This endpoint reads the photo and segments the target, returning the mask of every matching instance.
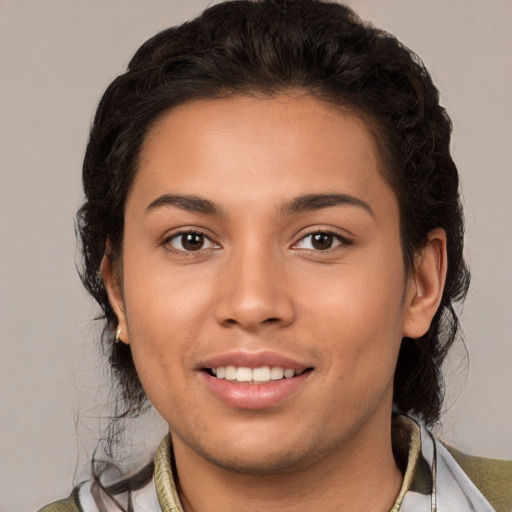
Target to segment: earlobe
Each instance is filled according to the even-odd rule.
[[[406,299],[403,324],[403,337],[418,338],[426,333],[441,301],[446,277],[447,267],[446,236],[444,229],[438,228],[429,233],[428,240],[424,247],[414,257],[414,270],[409,277],[406,294]]]
[[[103,282],[109,298],[109,301],[118,319],[118,324],[116,329],[116,333],[119,332],[119,335],[116,334],[116,341],[121,341],[129,345],[129,336],[126,319],[124,304],[118,273],[115,271],[112,259],[107,253],[105,253],[101,263],[101,271]]]

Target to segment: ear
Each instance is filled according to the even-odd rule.
[[[120,330],[120,341],[129,344],[129,336],[126,319],[124,303],[120,281],[119,272],[116,271],[112,259],[107,250],[104,255],[101,264],[101,271],[102,277],[109,299],[109,301],[118,319],[118,327]]]
[[[441,301],[446,277],[447,268],[446,235],[444,229],[438,228],[429,233],[427,244],[414,256],[414,269],[408,279],[405,303],[403,326],[403,337],[418,338],[426,333]]]

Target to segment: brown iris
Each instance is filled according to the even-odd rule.
[[[319,250],[326,250],[332,247],[334,238],[333,234],[325,233],[316,233],[311,236],[311,244],[314,249]]]
[[[203,247],[204,243],[204,235],[197,233],[187,233],[182,235],[181,236],[181,243],[184,249],[188,251],[195,251],[199,250]]]

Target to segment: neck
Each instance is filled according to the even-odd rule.
[[[213,508],[229,512],[248,510],[252,512],[275,512],[321,510],[327,512],[387,512],[392,508],[401,486],[402,475],[395,462],[392,451],[390,426],[379,438],[374,435],[367,437],[362,430],[348,442],[336,447],[314,461],[308,461],[299,469],[270,474],[243,474],[224,469],[204,459],[177,440],[175,451],[180,498],[185,512],[204,512]]]

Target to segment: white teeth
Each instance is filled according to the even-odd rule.
[[[212,368],[211,371],[218,379],[223,379],[240,382],[256,382],[260,383],[283,379],[284,378],[291,378],[295,376],[295,370],[291,369],[285,369],[281,367],[272,367],[266,366],[252,369],[248,367],[237,367],[230,365],[225,367]]]
[[[239,367],[236,372],[236,380],[240,382],[249,382],[252,380],[252,376],[253,372],[250,368],[244,367]]]
[[[252,371],[252,379],[256,382],[266,382],[270,381],[271,377],[271,372],[269,366],[264,366],[266,367],[256,368]]]
[[[225,369],[225,379],[228,380],[236,380],[237,372],[237,370],[235,366],[227,366]]]
[[[270,379],[273,380],[279,380],[283,378],[284,374],[284,369],[279,367],[272,367],[270,371]]]

